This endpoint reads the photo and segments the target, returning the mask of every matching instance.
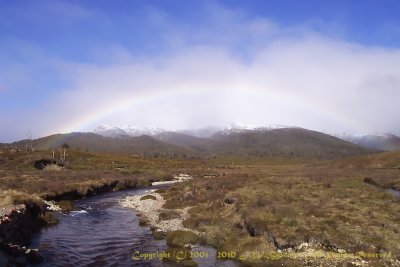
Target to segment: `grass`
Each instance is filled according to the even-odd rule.
[[[122,190],[130,187],[143,186],[148,186],[153,181],[166,180],[171,179],[173,173],[186,172],[188,168],[192,168],[199,165],[193,160],[157,158],[151,159],[146,159],[131,157],[124,155],[118,155],[102,153],[93,153],[76,150],[69,150],[65,168],[61,168],[56,165],[49,165],[43,170],[39,170],[33,167],[36,160],[51,159],[52,155],[51,151],[21,152],[11,153],[5,149],[0,150],[0,194],[2,201],[0,201],[0,207],[8,207],[32,199],[32,195],[39,199],[40,197],[55,198],[62,196],[66,198],[83,196],[97,190],[102,191],[112,186],[114,190]]]
[[[184,226],[204,232],[204,242],[214,246],[220,251],[234,251],[238,256],[256,252],[271,252],[281,249],[293,248],[305,242],[312,244],[317,248],[332,251],[339,249],[352,253],[363,251],[367,253],[378,253],[389,250],[395,258],[400,258],[400,233],[398,227],[400,220],[400,200],[380,189],[364,183],[363,179],[368,176],[384,184],[396,184],[400,173],[398,169],[372,168],[368,165],[364,168],[351,168],[326,166],[322,168],[315,165],[292,162],[285,164],[281,161],[266,164],[260,160],[253,164],[237,162],[229,165],[229,169],[223,169],[219,163],[209,167],[213,171],[227,174],[212,178],[199,178],[193,180],[190,187],[184,184],[175,185],[162,195],[167,199],[165,208],[177,208],[190,207],[190,218],[184,221]],[[233,203],[226,199],[234,199]]]
[[[119,190],[129,187],[147,185],[152,181],[170,179],[174,173],[190,173],[196,179],[159,190],[166,200],[164,208],[172,211],[161,215],[161,220],[177,217],[172,209],[190,207],[189,218],[183,222],[184,226],[203,233],[200,237],[200,242],[215,246],[219,252],[234,252],[236,259],[241,258],[246,264],[263,266],[264,259],[243,257],[247,255],[275,253],[279,249],[294,248],[305,242],[314,248],[326,251],[335,251],[342,249],[353,254],[362,251],[366,253],[390,252],[394,258],[400,259],[400,229],[400,199],[384,191],[384,188],[400,188],[400,152],[394,152],[329,161],[309,160],[298,158],[217,157],[207,160],[152,158],[147,159],[118,155],[92,153],[80,151],[70,151],[64,170],[50,171],[36,170],[33,166],[34,161],[51,157],[48,151],[29,153],[23,152],[12,154],[3,151],[0,155],[0,206],[7,207],[30,199],[37,201],[46,196],[58,196],[68,193],[86,194],[92,190],[104,188],[112,185],[114,189]],[[296,260],[283,259],[286,265],[300,266],[304,264]],[[366,176],[375,181],[378,186],[373,186],[364,182]],[[144,217],[139,220],[142,225],[147,225],[147,219]],[[278,264],[282,261],[274,261],[270,264]]]

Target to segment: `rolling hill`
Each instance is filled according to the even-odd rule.
[[[222,132],[215,134],[212,138],[214,143],[212,147],[212,151],[219,154],[242,155],[265,156],[278,156],[316,158],[326,159],[343,157],[368,153],[372,153],[372,150],[366,149],[354,144],[326,134],[305,129],[291,128],[248,130],[240,132],[235,131],[231,133]]]
[[[123,136],[116,138],[106,137],[92,133],[72,133],[68,134],[57,134],[41,138],[31,141],[36,148],[42,150],[58,148],[64,143],[68,144],[71,148],[88,150],[95,152],[102,152],[117,153],[141,156],[185,156],[198,154],[196,151],[181,147],[179,147],[156,140],[149,136],[144,135],[139,137]],[[28,140],[23,140],[10,145],[15,146],[24,147],[27,141]]]
[[[97,152],[117,153],[140,156],[161,157],[206,157],[218,155],[271,157],[285,157],[329,159],[373,153],[377,150],[364,148],[360,146],[323,133],[294,127],[282,128],[235,129],[220,131],[208,138],[202,138],[175,132],[164,132],[149,136],[145,135],[137,136],[121,135],[117,137],[107,137],[93,133],[81,133],[57,134],[33,140],[24,140],[11,144],[11,146],[23,148],[32,145],[38,149],[58,148],[66,142],[70,147]]]

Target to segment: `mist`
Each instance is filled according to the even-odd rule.
[[[40,58],[46,68],[51,68],[64,82],[60,89],[44,93],[40,103],[20,107],[17,111],[1,113],[0,121],[3,126],[0,135],[1,142],[23,139],[30,130],[35,137],[58,133],[93,130],[100,124],[143,126],[177,130],[215,126],[223,128],[234,122],[259,126],[278,124],[301,127],[331,133],[354,133],[387,132],[399,134],[400,110],[396,100],[400,98],[400,49],[363,45],[318,32],[304,25],[297,27],[284,27],[266,18],[249,18],[237,15],[234,11],[219,7],[214,9],[215,15],[209,19],[217,27],[210,27],[208,23],[199,28],[180,27],[170,20],[167,13],[161,16],[153,10],[152,17],[159,25],[163,25],[163,36],[168,48],[159,53],[139,55],[131,51],[122,44],[116,43],[93,48],[98,59],[96,63],[74,61],[57,58],[47,61],[45,50],[40,49],[36,56]],[[6,94],[8,86],[0,84],[0,94]],[[30,81],[35,81],[34,76],[29,76]]]

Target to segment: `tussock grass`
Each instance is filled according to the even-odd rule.
[[[159,158],[152,159],[131,157],[126,155],[118,155],[102,153],[91,153],[79,150],[69,150],[65,167],[62,172],[57,165],[49,165],[43,170],[39,170],[34,168],[35,161],[43,159],[52,159],[52,151],[43,151],[29,152],[23,151],[9,154],[9,150],[1,150],[0,147],[2,160],[0,162],[0,190],[13,190],[23,195],[27,195],[36,194],[43,197],[50,198],[69,193],[70,195],[81,196],[88,194],[94,190],[105,188],[111,186],[116,190],[122,190],[128,188],[139,186],[149,186],[152,181],[165,180],[169,180],[174,173],[185,172],[196,165],[196,161],[192,160]],[[2,206],[8,206],[12,205],[13,201],[11,197],[4,197]],[[46,171],[48,170],[58,170],[56,171]]]
[[[183,223],[185,227],[192,228],[205,233],[204,242],[212,245],[221,251],[236,251],[238,256],[254,251],[275,251],[279,249],[293,248],[306,242],[317,248],[334,251],[340,248],[352,253],[363,251],[369,253],[377,253],[384,251],[390,251],[394,257],[400,258],[400,232],[397,228],[400,221],[400,200],[378,188],[369,185],[363,182],[364,177],[371,177],[383,184],[392,184],[397,182],[399,172],[395,169],[378,169],[366,167],[362,169],[330,167],[319,168],[312,164],[266,164],[259,162],[251,165],[231,164],[228,170],[218,165],[217,172],[225,172],[227,174],[212,178],[199,178],[193,180],[190,188],[182,184],[175,185],[163,194],[166,200],[165,208],[175,208],[192,207],[189,211],[190,217]],[[227,203],[226,198],[235,199],[233,203]]]
[[[27,194],[23,192],[15,190],[9,189],[5,190],[0,190],[0,208],[10,208],[14,206],[14,205],[23,204],[29,202],[34,202],[38,204],[43,205],[44,204],[39,196],[35,194]]]

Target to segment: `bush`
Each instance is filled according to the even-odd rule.
[[[182,247],[186,244],[193,244],[197,243],[199,239],[197,235],[190,231],[178,230],[174,231],[167,234],[166,239],[167,245],[175,247]]]

